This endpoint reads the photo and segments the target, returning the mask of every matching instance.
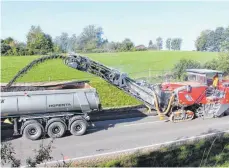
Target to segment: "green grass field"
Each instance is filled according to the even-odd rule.
[[[115,68],[126,73],[130,73],[130,77],[136,78],[140,77],[149,76],[149,69],[152,70],[150,74],[153,75],[159,73],[163,73],[164,70],[169,70],[173,68],[174,64],[182,58],[194,59],[203,63],[216,57],[217,57],[217,53],[201,52],[193,52],[171,51],[144,51],[140,52],[134,52],[112,53],[86,54],[85,55],[108,66]],[[97,88],[102,101],[103,106],[107,107],[122,106],[128,105],[141,104],[133,98],[116,89],[115,87],[111,86],[99,78],[84,72],[77,71],[64,65],[61,60],[52,60],[44,63],[34,68],[16,82],[30,82],[47,81],[50,79],[51,81],[62,80],[90,80],[93,87]],[[7,56],[5,57],[1,57],[1,82],[8,82],[18,71],[29,63],[34,59],[38,58],[40,56]]]

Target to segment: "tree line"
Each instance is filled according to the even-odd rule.
[[[218,52],[225,52],[229,51],[229,26],[225,28],[223,27],[218,27],[214,30],[208,30],[210,29],[204,30],[203,30],[197,38],[196,43],[195,41],[195,46],[197,51],[201,51]]]
[[[25,55],[44,54],[55,51],[55,47],[51,36],[49,34],[45,34],[41,29],[39,26],[31,26],[31,28],[27,35],[27,42],[25,43],[23,42],[19,42],[15,40],[11,37],[9,37],[5,39],[1,39],[1,55],[20,55],[18,56]]]
[[[32,26],[26,36],[26,42],[19,42],[15,40],[11,37],[5,39],[1,39],[1,55],[37,55],[42,55],[50,53],[65,53],[74,51],[75,52],[90,52],[94,53],[105,52],[116,52],[131,51],[154,50],[162,50],[164,45],[167,50],[181,50],[183,40],[180,38],[167,38],[164,44],[164,40],[160,37],[156,38],[156,41],[154,42],[150,39],[148,46],[140,45],[136,46],[129,38],[125,38],[124,40],[120,42],[108,41],[108,39],[104,39],[102,35],[104,34],[102,27],[97,27],[93,25],[87,25],[77,37],[76,34],[71,35],[71,37],[68,33],[64,32],[59,35],[53,39],[50,35],[43,32],[40,26]],[[207,51],[212,52],[229,51],[229,25],[228,28],[218,27],[214,30],[205,30],[200,33],[196,40],[195,45],[197,51]]]
[[[97,27],[93,25],[87,25],[77,37],[76,34],[71,35],[71,37],[68,33],[64,32],[59,35],[53,39],[49,34],[44,33],[40,26],[32,26],[26,36],[26,43],[22,42],[18,42],[11,37],[5,39],[1,39],[1,55],[35,55],[37,54],[42,55],[50,53],[65,53],[74,51],[75,52],[117,52],[129,51],[152,50],[163,50],[163,39],[160,37],[157,38],[154,45],[151,39],[148,47],[142,46],[144,47],[139,47],[134,44],[131,39],[127,38],[120,42],[115,42],[113,41],[109,42],[108,39],[104,39],[102,36],[104,33],[102,27]],[[178,38],[174,39],[170,39],[166,41],[166,45],[167,49],[180,50],[182,40]]]
[[[181,49],[182,41],[184,41],[180,38],[168,38],[167,37],[166,42],[165,48],[168,50],[179,50]],[[151,39],[149,42],[148,50],[149,49],[153,49],[162,50],[163,48],[163,39],[160,37],[159,36],[156,40],[155,44],[154,45]]]

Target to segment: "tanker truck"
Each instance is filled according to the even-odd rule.
[[[40,86],[19,86],[15,85],[2,92],[1,97],[1,118],[2,122],[8,123],[12,123],[14,127],[14,131],[13,135],[23,135],[31,140],[36,140],[42,137],[42,135],[48,134],[49,137],[55,138],[59,138],[64,136],[65,132],[69,130],[72,135],[79,136],[84,134],[87,130],[89,124],[90,118],[88,114],[94,111],[100,111],[101,107],[100,100],[96,89],[91,87],[88,83],[88,81],[74,81],[70,82],[67,82],[55,84],[51,84],[47,83]],[[7,87],[1,86],[3,90]]]

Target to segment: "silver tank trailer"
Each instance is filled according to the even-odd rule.
[[[89,113],[94,110],[99,110],[100,106],[100,100],[95,88],[84,88],[80,89],[71,89],[53,90],[31,91],[7,92],[1,92],[1,117],[14,116],[33,114],[37,114],[55,112],[78,112]]]

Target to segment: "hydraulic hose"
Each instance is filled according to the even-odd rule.
[[[169,100],[169,103],[166,110],[164,111],[160,111],[159,106],[158,100],[156,94],[153,92],[154,99],[155,105],[158,115],[164,115],[168,114],[169,111],[173,102],[174,102],[175,94],[172,94],[172,95]]]

